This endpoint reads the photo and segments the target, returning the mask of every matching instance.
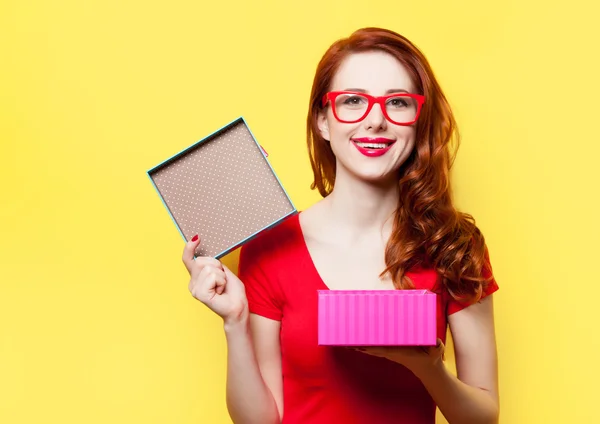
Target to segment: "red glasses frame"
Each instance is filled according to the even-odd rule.
[[[379,97],[360,92],[346,91],[333,91],[325,94],[322,99],[322,104],[323,108],[330,101],[332,105],[332,110],[335,117],[339,122],[346,123],[354,123],[362,121],[370,112],[372,108],[375,104],[379,104],[382,111],[386,119],[393,124],[406,126],[414,124],[418,119],[423,105],[425,101],[425,96],[417,94],[401,92]],[[367,108],[363,116],[359,119],[350,121],[340,119],[336,112],[335,103],[335,99],[341,94],[351,94],[363,96],[369,101]],[[397,122],[390,118],[384,103],[389,99],[394,97],[408,97],[417,100],[417,109],[414,120],[410,122]]]

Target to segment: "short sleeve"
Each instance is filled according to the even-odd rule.
[[[484,266],[483,275],[486,278],[492,277],[482,295],[482,299],[492,294],[497,291],[499,287],[496,280],[493,276],[493,272],[489,255],[488,249],[486,247],[485,254],[485,260],[486,266]],[[448,297],[447,314],[450,315],[464,309],[469,306],[469,304],[456,301],[453,297],[449,295]]]
[[[274,320],[281,320],[282,316],[282,295],[278,285],[277,275],[272,272],[273,267],[270,263],[268,253],[261,244],[256,240],[242,246],[240,250],[238,276],[242,282],[244,284],[250,312]]]

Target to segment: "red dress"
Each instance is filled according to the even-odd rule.
[[[341,347],[317,346],[317,290],[329,289],[319,276],[308,251],[299,222],[299,214],[295,214],[245,244],[241,249],[238,274],[245,286],[250,312],[281,322],[280,336],[283,380],[284,424],[431,424],[435,422],[436,405],[418,378],[403,366],[391,361]],[[445,342],[448,315],[463,308],[445,292],[438,296],[437,312],[438,337]],[[425,270],[409,274],[416,288],[434,290],[437,277],[435,271]],[[494,293],[499,288],[494,280],[485,294]]]

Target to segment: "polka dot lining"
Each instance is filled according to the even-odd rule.
[[[250,236],[295,211],[294,207],[270,167],[260,148],[256,143],[245,123],[241,121],[204,141],[150,175],[169,210],[187,241],[197,233],[202,240],[196,252],[197,256],[215,256],[237,245]]]

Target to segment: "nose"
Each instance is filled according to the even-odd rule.
[[[386,124],[386,119],[384,114],[379,103],[375,103],[369,112],[367,116],[365,117],[363,122],[366,129],[384,129]]]

